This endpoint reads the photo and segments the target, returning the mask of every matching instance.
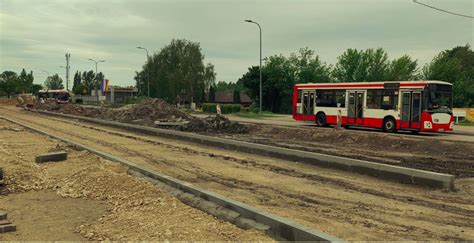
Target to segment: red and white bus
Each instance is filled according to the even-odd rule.
[[[293,105],[293,119],[304,121],[314,121],[318,126],[337,125],[339,117],[341,126],[359,126],[375,128],[380,128],[388,132],[394,132],[398,130],[409,130],[413,132],[421,132],[452,131],[454,122],[452,112],[452,84],[441,81],[391,81],[387,82],[334,83],[314,83],[298,84],[294,86]]]

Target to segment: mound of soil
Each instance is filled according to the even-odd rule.
[[[175,129],[190,132],[228,133],[237,134],[248,133],[250,129],[246,126],[232,121],[223,116],[209,117],[202,119],[192,116],[184,112],[160,99],[148,99],[140,102],[141,103],[127,105],[116,108],[108,107],[96,107],[80,105],[71,103],[65,104],[58,104],[55,102],[48,102],[44,103],[36,102],[34,109],[51,111],[60,113],[91,117],[96,118],[140,125],[155,126],[155,121],[184,122],[189,122],[179,126],[171,126],[170,129]]]
[[[177,120],[191,120],[195,119],[195,118],[186,113],[181,111],[175,107],[160,99],[148,99],[136,104],[128,105],[118,108],[113,109],[111,108],[103,109],[103,113],[101,116],[102,119],[112,120],[129,123],[137,123],[145,125],[152,125],[155,121],[160,120],[172,121]]]
[[[247,126],[240,124],[236,122],[232,122],[227,118],[221,115],[217,115],[214,117],[210,116],[206,118],[202,119],[193,119],[188,123],[184,125],[179,127],[179,130],[183,131],[192,132],[198,132],[231,133],[238,133],[240,134],[249,132],[249,128]]]

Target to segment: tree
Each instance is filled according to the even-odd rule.
[[[216,91],[224,91],[235,90],[242,91],[244,88],[241,82],[236,82],[234,83],[230,82],[220,81],[215,84]]]
[[[31,72],[27,74],[24,68],[22,70],[19,76],[18,75],[17,90],[15,90],[19,93],[27,93],[31,92],[31,87],[33,84],[34,79],[33,74],[32,70]]]
[[[397,81],[408,80],[412,80],[417,79],[417,71],[418,73],[417,64],[417,60],[412,60],[410,56],[406,55],[403,55],[403,56],[390,62],[386,75],[385,80]]]
[[[17,90],[18,75],[15,72],[11,71],[4,71],[0,76],[0,90],[4,92],[7,96],[9,99],[11,95],[11,93],[15,93]]]
[[[31,93],[36,95],[36,93],[37,95],[39,91],[43,89],[43,86],[39,84],[34,84],[30,87],[30,91]]]
[[[453,102],[455,107],[469,107],[474,105],[474,54],[469,45],[464,46],[459,46],[452,49],[443,51],[433,58],[433,60],[423,68],[423,78],[430,80],[440,80],[449,82],[453,84],[453,89],[454,97]]]
[[[238,90],[234,90],[233,93],[233,103],[236,104],[241,104],[240,93],[240,91]]]
[[[47,89],[52,90],[62,89],[64,88],[63,84],[63,80],[60,78],[58,74],[55,74],[52,76],[47,77],[47,78],[44,84]]]
[[[201,51],[199,43],[181,39],[176,40],[172,40],[170,44],[161,49],[159,53],[156,53],[150,57],[144,65],[143,68],[135,77],[139,90],[146,90],[146,82],[148,73],[150,73],[150,93],[152,97],[158,97],[173,103],[183,101],[192,102],[195,100],[199,100],[202,95],[202,90],[210,88],[215,79],[214,65],[210,64],[204,65],[204,56]]]
[[[308,48],[302,48],[296,54],[292,53],[288,58],[282,55],[275,55],[268,58],[263,67],[262,74],[262,108],[273,112],[284,113],[290,113],[292,104],[293,86],[297,83],[320,82],[330,82],[331,78],[331,67],[322,62],[319,57],[313,51]],[[260,87],[259,76],[259,67],[250,67],[246,73],[237,81],[237,85],[243,85],[244,89],[255,102],[259,102],[259,91]]]
[[[214,86],[211,86],[209,90],[209,102],[211,103],[215,103],[215,93],[216,91]]]
[[[259,70],[259,66],[253,66],[248,68],[248,71],[236,82],[241,84],[245,89],[245,90],[250,97],[255,103],[259,103],[259,74],[260,74]],[[267,82],[265,73],[262,70],[262,82],[263,84]]]
[[[94,71],[90,70],[91,71],[84,71],[82,74],[82,84],[84,88],[84,89],[83,93],[90,95],[92,90],[94,90],[94,81],[95,75]]]
[[[289,60],[293,66],[295,73],[295,79],[296,83],[307,83],[311,82],[324,83],[330,82],[331,78],[330,79],[331,70],[330,66],[328,66],[319,59],[319,56],[315,55],[314,51],[307,47],[300,49],[298,55],[292,53]]]
[[[376,81],[384,81],[389,65],[388,60],[388,56],[382,48],[375,49],[377,50],[369,49],[364,51],[355,49],[349,49],[340,56],[338,57],[338,61],[333,71],[333,76],[337,82],[353,82]]]
[[[73,86],[72,91],[76,94],[78,93],[76,92],[75,91],[80,84],[81,86],[81,75],[79,71],[76,71],[76,72],[73,79]]]

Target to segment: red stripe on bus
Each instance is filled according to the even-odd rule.
[[[384,84],[358,84],[340,85],[335,84],[331,85],[298,85],[295,87],[300,88],[361,88],[374,87],[378,87],[383,88],[384,86]],[[416,83],[410,84],[406,83],[408,84],[400,84],[401,87],[409,87],[413,86],[418,87],[422,87],[426,85],[427,84],[421,83]]]

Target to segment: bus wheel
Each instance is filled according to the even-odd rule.
[[[392,118],[386,118],[383,123],[383,131],[392,133],[396,131],[396,123],[394,119]]]
[[[316,123],[318,127],[323,127],[327,126],[326,119],[326,117],[324,113],[318,113],[316,117]]]

